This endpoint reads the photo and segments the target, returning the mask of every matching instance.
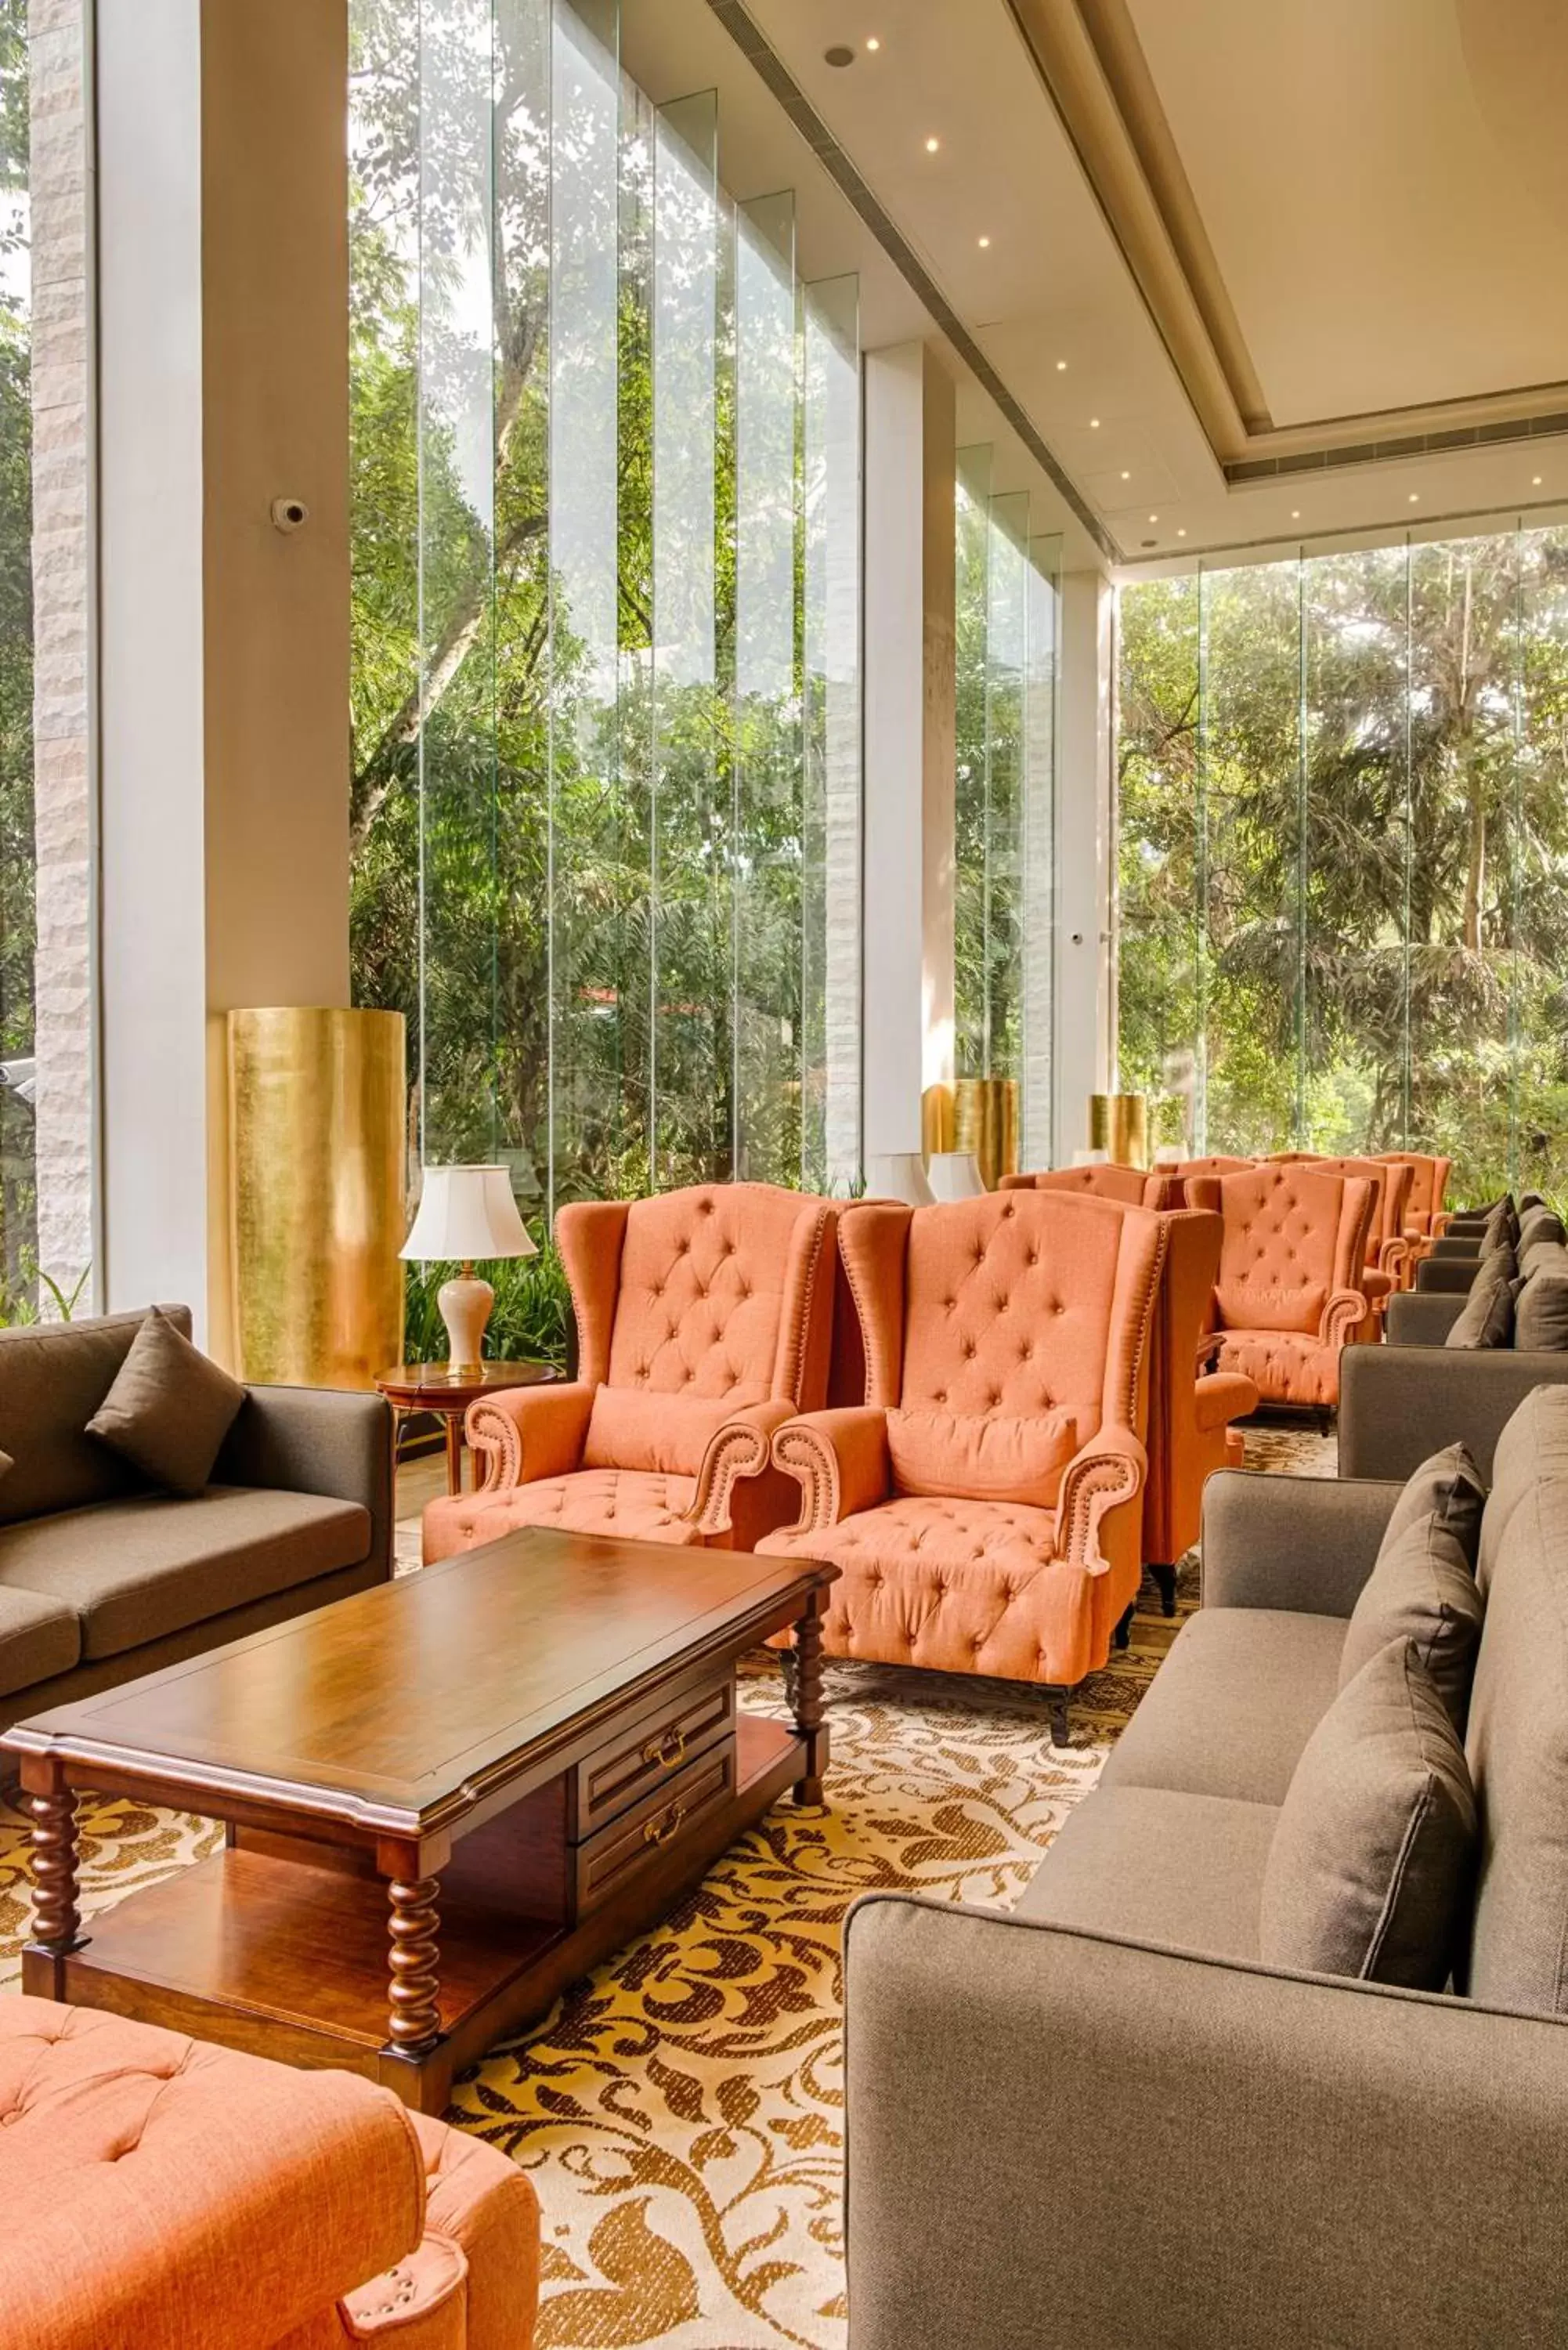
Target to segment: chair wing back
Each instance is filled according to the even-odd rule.
[[[880,1204],[846,1211],[841,1227],[841,1246],[867,1339],[868,1400],[887,1408],[969,1419],[992,1416],[1025,1419],[1056,1411],[1077,1415],[1080,1443],[1108,1419],[1138,1430],[1143,1420],[1145,1355],[1149,1315],[1165,1246],[1160,1217],[1149,1210],[1054,1191],[1012,1191],[916,1210]]]
[[[1327,1301],[1335,1290],[1353,1287],[1363,1261],[1372,1191],[1365,1180],[1323,1172],[1316,1166],[1271,1161],[1243,1172],[1196,1180],[1186,1186],[1190,1206],[1218,1210],[1224,1222],[1216,1300],[1221,1318],[1231,1328],[1271,1328],[1316,1333]]]
[[[1432,1217],[1443,1209],[1451,1160],[1435,1154],[1411,1152],[1377,1154],[1380,1163],[1408,1166],[1411,1170],[1409,1194],[1405,1205],[1406,1217],[1423,1230],[1429,1230]]]
[[[1000,1187],[1004,1191],[1017,1190],[1081,1193],[1133,1205],[1147,1204],[1145,1195],[1148,1179],[1139,1170],[1107,1162],[1033,1173],[1003,1176]]]
[[[708,1441],[727,1413],[773,1399],[810,1409],[825,1399],[831,1309],[835,1209],[829,1202],[764,1184],[696,1186],[631,1203],[575,1203],[560,1210],[556,1228],[578,1322],[580,1378],[597,1388],[584,1463],[695,1473]]]
[[[1364,1253],[1365,1263],[1375,1264],[1380,1242],[1397,1234],[1402,1227],[1388,1222],[1394,1194],[1390,1168],[1378,1159],[1355,1157],[1337,1157],[1322,1159],[1314,1163],[1324,1171],[1365,1180],[1371,1191],[1367,1232]]]
[[[1215,1155],[1181,1162],[1169,1171],[1185,1182],[1189,1179],[1219,1178],[1231,1173],[1245,1171],[1257,1163],[1251,1159],[1224,1155]]]

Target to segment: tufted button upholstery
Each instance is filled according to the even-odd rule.
[[[0,2350],[159,2350],[163,2344],[232,2345],[237,2350],[358,2339],[358,2325],[393,2310],[407,2328],[395,2337],[442,2350],[524,2350],[532,2337],[538,2264],[537,2204],[527,2178],[494,2149],[410,2116],[389,2093],[345,2072],[301,2072],[109,2015],[16,1995],[0,2002],[0,2185],[7,2222],[0,2236]]]
[[[1318,1161],[1272,1160],[1218,1178],[1195,1178],[1187,1186],[1194,1204],[1219,1210],[1224,1232],[1215,1297],[1217,1326],[1223,1335],[1214,1361],[1219,1371],[1250,1378],[1268,1402],[1324,1407],[1338,1401],[1338,1356],[1345,1335],[1367,1324],[1371,1312],[1358,1286],[1364,1276],[1366,1237],[1374,1203],[1374,1188],[1366,1178],[1326,1171]],[[1344,1305],[1360,1306],[1345,1320]]]
[[[569,1532],[610,1534],[625,1539],[655,1540],[687,1546],[701,1542],[701,1529],[687,1517],[696,1492],[695,1480],[659,1473],[599,1469],[524,1483],[502,1494],[481,1492],[445,1499],[429,1505],[424,1518],[424,1552],[426,1564],[501,1537],[524,1526],[544,1526]]]

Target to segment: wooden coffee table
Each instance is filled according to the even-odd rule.
[[[543,2013],[561,1987],[659,1918],[784,1791],[816,1802],[828,1752],[821,1702],[821,1622],[833,1566],[524,1529],[489,1545],[9,1730],[33,1822],[35,1923],[23,1964],[27,1991],[123,2013],[303,2065],[341,2065],[388,2084],[418,2110],[441,2111],[454,2075],[503,2033]],[[74,1795],[91,1789],[225,1820],[225,1849],[135,1894],[83,1927],[78,1908]],[[736,1660],[770,1634],[794,1626],[798,1641],[793,1725],[740,1711]]]

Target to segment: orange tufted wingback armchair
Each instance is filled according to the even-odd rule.
[[[537,2198],[525,2174],[495,2148],[404,2108],[391,2091],[337,2069],[302,2071],[129,2019],[18,1994],[0,2000],[0,2350],[341,2350],[369,2341],[383,2350],[526,2350],[535,2333],[539,2252]]]
[[[826,1399],[833,1308],[836,1205],[763,1183],[691,1187],[636,1202],[571,1203],[558,1211],[555,1232],[571,1289],[578,1335],[578,1372],[572,1383],[506,1392],[472,1404],[465,1419],[469,1442],[488,1466],[478,1491],[430,1503],[423,1516],[423,1549],[427,1564],[529,1524],[670,1543],[748,1549],[793,1513],[797,1497],[789,1481],[769,1465],[772,1432],[798,1409],[817,1408]]]
[[[881,1201],[846,1210],[838,1236],[867,1348],[866,1404],[790,1420],[774,1438],[774,1460],[799,1482],[804,1499],[797,1526],[765,1537],[763,1552],[826,1559],[841,1569],[822,1628],[826,1653],[1046,1684],[1052,1694],[1055,1736],[1065,1738],[1067,1692],[1106,1660],[1114,1631],[1124,1630],[1138,1586],[1148,1337],[1167,1242],[1166,1220],[1149,1211],[1044,1192],[1010,1191],[917,1210]]]
[[[1190,1204],[1219,1210],[1224,1228],[1220,1273],[1214,1294],[1216,1330],[1204,1347],[1220,1367],[1251,1378],[1264,1402],[1327,1409],[1338,1403],[1339,1354],[1346,1342],[1367,1326],[1371,1310],[1362,1279],[1373,1190],[1366,1179],[1323,1172],[1314,1164],[1270,1161],[1241,1173],[1192,1180],[1186,1187]]]
[[[1413,1151],[1376,1154],[1383,1164],[1407,1165],[1411,1170],[1411,1183],[1405,1209],[1405,1229],[1414,1244],[1416,1256],[1430,1253],[1432,1244],[1446,1231],[1449,1218],[1445,1207],[1446,1191],[1451,1165],[1450,1158]]]
[[[1177,1565],[1199,1538],[1203,1483],[1215,1470],[1242,1465],[1242,1440],[1230,1425],[1258,1409],[1259,1392],[1251,1379],[1229,1371],[1204,1373],[1199,1357],[1201,1340],[1211,1326],[1213,1293],[1220,1268],[1223,1225],[1218,1214],[1183,1209],[1179,1187],[1162,1172],[1147,1178],[1131,1170],[1101,1167],[1002,1179],[1003,1190],[1029,1188],[1101,1197],[1088,1186],[1062,1184],[1061,1174],[1131,1174],[1146,1191],[1146,1203],[1161,1211],[1167,1243],[1148,1347],[1147,1477],[1144,1496],[1141,1557],[1159,1586],[1167,1615],[1176,1610]]]
[[[1172,1179],[1164,1173],[1152,1176],[1136,1169],[1109,1161],[1029,1173],[1006,1174],[1001,1178],[999,1190],[1054,1191],[1112,1200],[1125,1205],[1165,1206],[1180,1203],[1171,1199]]]

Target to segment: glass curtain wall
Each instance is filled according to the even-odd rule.
[[[1124,587],[1118,603],[1119,1081],[1156,1097],[1158,1138],[1201,1150],[1434,1149],[1454,1159],[1456,1195],[1482,1197],[1511,1182],[1568,1190],[1568,529],[1517,527],[1449,540],[1326,554]]]
[[[859,1163],[859,362],[855,282],[800,283],[788,193],[734,207],[722,190],[714,95],[654,109],[620,69],[615,0],[350,0],[355,579],[353,955],[357,1000],[404,1010],[417,1057],[416,1145],[427,1160],[504,1159],[524,1207],[742,1174],[815,1186],[852,1182]]]
[[[1026,1164],[1048,1164],[1051,1150],[1051,1038],[1054,897],[1055,693],[1059,630],[1060,540],[1031,536],[1029,494],[993,491],[992,450],[975,446],[958,452],[956,501],[955,1072],[959,1076],[1013,1078],[1022,1087],[1021,1142]]]

